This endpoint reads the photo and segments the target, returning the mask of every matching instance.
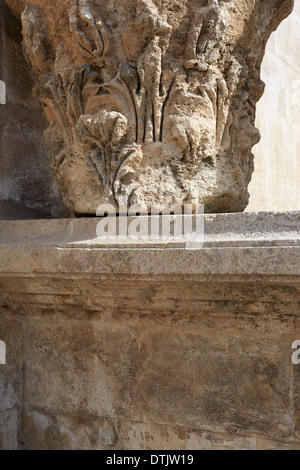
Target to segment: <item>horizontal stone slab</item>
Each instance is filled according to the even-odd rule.
[[[157,238],[131,238],[127,237],[106,239],[97,236],[97,226],[103,218],[97,217],[89,218],[0,221],[0,248],[5,248],[14,245],[19,245],[32,247],[37,246],[48,246],[85,248],[92,247],[110,248],[137,247],[142,248],[149,247],[166,248],[181,247],[185,246],[185,241],[181,242],[171,237],[165,240]],[[274,213],[270,212],[252,213],[208,214],[196,216],[203,219],[203,235],[200,240],[204,247],[233,247],[274,246],[300,246],[300,211],[294,212]],[[158,218],[161,227],[162,219],[168,216],[140,216],[136,217],[128,217],[123,223],[129,225],[136,219],[146,220],[150,228],[151,219]],[[122,217],[117,217],[117,236],[118,232],[118,224],[120,219],[126,219]]]
[[[122,238],[103,239],[97,236],[97,225],[101,219],[97,218],[49,220],[13,221],[0,221],[0,274],[46,274],[107,275],[192,276],[257,275],[300,276],[300,211],[290,213],[249,213],[204,215],[204,235],[199,244],[193,245],[170,237],[167,241],[161,240]],[[129,218],[126,223],[130,224],[134,219]],[[146,217],[147,223],[151,219]]]

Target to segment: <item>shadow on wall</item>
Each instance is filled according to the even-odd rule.
[[[300,211],[300,161],[299,157],[300,147],[300,54],[299,41],[300,19],[300,1],[296,0],[293,13],[279,26],[277,31],[273,33],[268,43],[262,66],[262,78],[266,85],[265,92],[257,107],[257,114],[256,125],[261,131],[261,142],[253,148],[255,169],[249,188],[250,196],[250,203],[246,211]]]
[[[61,217],[66,215],[62,205],[47,156],[47,146],[43,136],[46,126],[40,105],[32,98],[32,90],[34,79],[29,63],[23,51],[20,21],[16,19],[8,9],[4,0],[0,0],[0,79],[5,85],[5,92],[3,83],[1,89],[0,118],[0,219],[15,219]]]

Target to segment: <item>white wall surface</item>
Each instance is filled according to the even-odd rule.
[[[280,25],[278,29],[271,37],[268,44],[262,68],[262,79],[266,84],[265,93],[258,104],[256,126],[260,129],[262,137],[261,141],[253,150],[255,157],[255,171],[249,187],[250,201],[246,211],[285,211],[300,210],[300,0],[295,0],[294,12]]]

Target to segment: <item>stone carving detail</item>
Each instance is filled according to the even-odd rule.
[[[97,206],[105,201],[118,205],[118,196],[125,196],[129,204],[138,203],[148,207],[152,204],[204,203],[206,212],[242,211],[248,203],[247,187],[253,170],[252,146],[259,141],[259,132],[254,126],[256,103],[262,94],[264,86],[260,79],[260,67],[266,42],[270,34],[291,10],[292,0],[167,0],[61,0],[58,5],[41,0],[28,0],[26,8],[23,2],[12,1],[14,10],[22,13],[23,32],[26,49],[37,76],[35,94],[44,108],[49,125],[46,135],[52,164],[65,206],[72,215],[95,214]]]

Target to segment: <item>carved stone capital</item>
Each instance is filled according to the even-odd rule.
[[[255,127],[255,105],[263,93],[264,85],[260,79],[260,68],[266,43],[271,33],[292,10],[293,0],[63,0],[52,2],[41,0],[6,0],[15,13],[21,14],[25,46],[37,78],[35,93],[43,107],[49,126],[46,135],[51,162],[64,204],[72,215],[94,214],[101,203],[112,203],[117,206],[119,196],[125,197],[129,205],[137,203],[147,207],[154,204],[204,204],[206,212],[243,211],[249,201],[247,187],[253,171],[252,147],[259,141],[259,132]]]

